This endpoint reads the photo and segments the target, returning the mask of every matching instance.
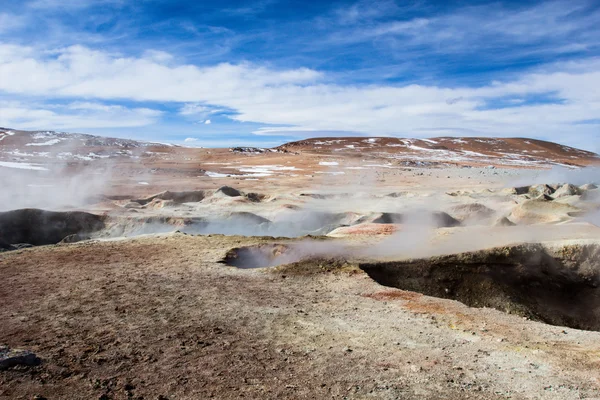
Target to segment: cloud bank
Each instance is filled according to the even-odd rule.
[[[406,5],[389,1],[347,3],[290,21],[272,13],[285,2],[245,8],[243,13],[206,5],[204,25],[176,15],[168,27],[164,18],[148,26],[169,36],[168,49],[157,40],[150,41],[137,37],[138,51],[112,45],[118,38],[139,35],[140,25],[126,30],[121,22],[87,15],[88,11],[112,7],[126,13],[131,5],[119,0],[90,0],[68,3],[65,9],[55,0],[37,0],[26,3],[23,10],[7,9],[0,19],[10,32],[0,44],[0,125],[25,129],[100,130],[160,127],[162,132],[182,130],[181,142],[187,137],[209,134],[244,136],[248,139],[270,136],[276,141],[301,137],[331,135],[365,135],[419,137],[446,136],[525,136],[545,139],[596,150],[600,134],[600,66],[599,10],[584,1],[551,1],[516,7],[501,3],[448,9],[425,2]],[[70,32],[67,24],[61,24],[55,39],[32,46],[23,44],[24,26],[44,14],[60,22],[61,11],[91,23],[98,19],[106,33]],[[179,50],[191,44],[206,43],[224,48],[214,52],[219,61],[194,57]],[[280,28],[258,28],[251,21],[260,13],[262,22],[278,21]],[[233,26],[207,25],[213,20],[232,20]],[[234,47],[257,42],[247,54]],[[506,74],[480,72],[508,66]],[[132,19],[143,13],[142,3]],[[414,79],[398,79],[401,74]]]

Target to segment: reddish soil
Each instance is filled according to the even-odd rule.
[[[280,270],[240,270],[217,263],[229,249],[265,241],[238,237],[178,235],[163,237],[42,247],[1,254],[0,267],[3,283],[0,287],[0,343],[34,351],[43,361],[38,367],[18,367],[0,373],[0,399],[30,399],[37,395],[50,399],[90,399],[307,398],[485,398],[590,398],[600,396],[600,383],[597,372],[600,361],[599,333],[585,332],[536,323],[490,309],[471,309],[459,303],[381,287],[362,273],[329,272],[315,265],[314,273],[296,275]]]

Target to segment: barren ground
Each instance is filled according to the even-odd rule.
[[[16,347],[27,346],[44,360],[37,368],[5,371],[0,374],[0,395],[4,398],[31,398],[37,394],[50,398],[158,398],[159,394],[169,399],[218,398],[586,398],[600,397],[600,334],[544,325],[494,310],[468,308],[462,304],[380,286],[361,271],[349,268],[327,270],[313,264],[312,271],[296,275],[288,270],[268,269],[241,270],[218,263],[228,248],[259,242],[264,239],[219,236],[189,236],[178,234],[167,236],[44,247],[3,254],[0,261],[3,284],[0,290],[2,328],[0,342]]]
[[[29,207],[61,211],[85,210],[106,217],[107,229],[79,243],[42,246],[0,253],[0,345],[31,350],[42,360],[40,366],[17,366],[0,372],[0,398],[11,399],[281,399],[463,399],[587,399],[600,398],[600,333],[544,324],[493,309],[468,307],[456,301],[379,285],[359,268],[358,259],[385,261],[458,253],[520,243],[600,243],[600,189],[590,185],[594,169],[549,171],[550,165],[587,165],[599,162],[593,155],[556,145],[522,139],[470,143],[441,138],[444,146],[430,142],[370,142],[366,139],[300,141],[277,152],[234,152],[227,149],[186,149],[155,146],[141,148],[147,153],[121,153],[135,144],[120,142],[108,144],[85,138],[90,144],[65,165],[65,147],[44,162],[47,151],[22,155],[27,143],[57,138],[67,144],[66,134],[6,134],[0,154],[1,211]],[[256,245],[294,244],[309,232],[313,239],[299,244],[304,256],[285,266],[250,269],[236,268],[220,262],[233,249]],[[596,256],[585,260],[586,287],[595,294],[600,271]],[[217,189],[226,184],[242,191],[233,196]],[[22,238],[43,227],[31,220]],[[578,256],[565,252],[564,258],[575,265]],[[592,315],[600,317],[599,304],[590,304]],[[404,146],[399,159],[393,146]],[[513,145],[516,154],[502,156]],[[457,160],[444,159],[453,154],[464,158]],[[423,231],[418,224],[434,224]]]

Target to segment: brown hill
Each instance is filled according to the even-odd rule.
[[[332,154],[339,156],[362,156],[366,153],[377,154],[387,158],[417,162],[421,161],[430,162],[434,161],[445,162],[522,166],[526,167],[538,165],[557,164],[564,164],[568,166],[584,166],[600,163],[600,157],[595,153],[551,142],[534,139],[520,138],[454,137],[443,137],[428,139],[413,139],[382,137],[353,137],[341,138],[314,138],[288,143],[278,147],[277,149],[305,153]]]

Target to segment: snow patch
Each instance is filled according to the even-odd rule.
[[[208,176],[212,178],[222,178],[227,177],[230,175],[228,174],[224,174],[215,172],[207,171],[205,172],[206,176]]]
[[[366,164],[365,167],[369,167],[384,168],[396,168],[391,164]]]
[[[10,131],[6,131],[4,132],[0,132],[1,136],[0,137],[0,141],[1,141],[5,138],[9,136],[11,136],[15,134],[15,132]]]
[[[421,141],[427,142],[433,144],[438,144],[438,142],[430,139],[421,139]]]
[[[342,171],[317,171],[316,174],[320,174],[337,175],[343,175],[346,173]]]
[[[9,162],[4,162],[0,161],[0,167],[12,168],[17,169],[38,170],[43,171],[47,171],[48,169],[38,164],[25,163]]]
[[[488,156],[482,153],[480,153],[472,151],[465,150],[461,150],[462,153],[466,155],[481,157],[488,157]]]
[[[26,146],[49,146],[57,144],[61,142],[62,140],[63,139],[54,138],[56,139],[52,139],[45,142],[27,143]]]

